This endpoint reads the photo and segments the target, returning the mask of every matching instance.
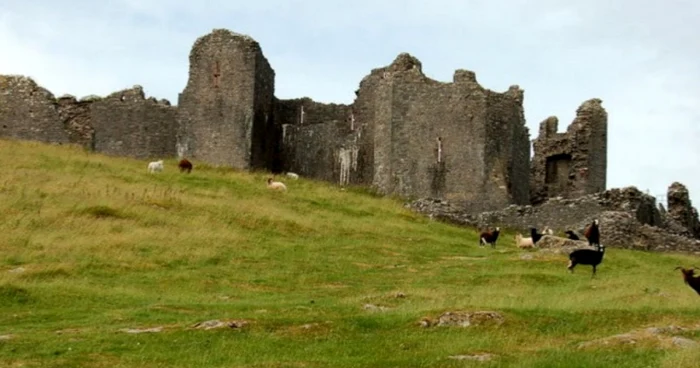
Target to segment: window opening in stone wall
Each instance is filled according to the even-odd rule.
[[[351,131],[354,131],[354,126],[355,120],[354,113],[351,112],[350,121],[351,125],[350,126]]]
[[[300,114],[300,125],[303,125],[304,121],[304,117],[305,113],[304,111],[304,107],[302,104],[300,111],[301,109]]]
[[[559,154],[557,155],[550,156],[546,158],[546,163],[545,184],[554,184],[565,185],[568,181],[572,157],[568,154]]]
[[[219,78],[221,74],[220,71],[220,65],[219,61],[216,61],[215,64],[213,76],[214,78],[214,87],[219,87]]]
[[[441,137],[437,137],[437,161],[438,163],[442,162],[442,152],[443,150],[442,141]]]

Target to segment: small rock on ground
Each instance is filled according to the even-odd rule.
[[[449,356],[450,359],[461,360],[467,360],[484,361],[488,361],[494,358],[493,354],[486,353],[486,354],[464,355],[459,355]]]

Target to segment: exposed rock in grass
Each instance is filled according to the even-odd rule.
[[[222,320],[209,320],[202,322],[196,323],[192,328],[208,330],[213,329],[223,328],[227,327],[233,329],[242,328],[250,323],[248,321],[242,320],[220,321]]]
[[[423,327],[440,326],[465,327],[480,325],[493,324],[500,325],[506,320],[500,313],[492,311],[477,311],[473,312],[459,311],[457,312],[445,312],[435,320],[429,317],[423,317],[419,323],[419,325]]]
[[[385,311],[389,309],[388,307],[383,306],[379,306],[372,304],[365,304],[363,307],[363,309],[373,311]]]
[[[147,333],[152,333],[161,332],[163,329],[162,325],[158,327],[149,328],[141,329],[120,329],[119,331],[132,334]]]
[[[627,333],[615,335],[580,343],[578,346],[579,349],[585,349],[591,347],[627,345],[632,345],[640,343],[650,343],[659,345],[662,347],[695,347],[700,346],[698,342],[687,338],[676,336],[668,336],[668,335],[681,332],[690,331],[686,328],[677,326],[670,326],[666,327],[652,327],[644,329],[635,330]],[[695,328],[697,331],[699,328]]]
[[[5,341],[10,340],[14,338],[14,335],[8,334],[6,335],[0,335],[0,341]]]
[[[484,362],[482,361],[488,361],[492,360],[495,356],[495,355],[488,353],[483,353],[485,354],[463,355],[457,355],[449,356],[450,359],[461,360],[471,360]]]

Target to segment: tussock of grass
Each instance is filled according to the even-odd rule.
[[[609,249],[595,279],[585,265],[569,275],[565,256],[516,249],[511,232],[504,232],[495,250],[479,247],[475,231],[431,221],[406,210],[398,199],[378,196],[369,189],[352,187],[342,190],[329,183],[281,178],[290,189],[286,193],[267,191],[264,172],[247,173],[196,163],[191,175],[178,173],[175,160],[166,160],[164,173],[147,174],[147,161],[91,154],[79,148],[0,140],[0,153],[5,161],[0,187],[0,334],[13,337],[0,341],[0,366],[131,367],[291,367],[437,367],[584,367],[695,366],[697,350],[647,343],[578,349],[578,344],[650,326],[697,326],[699,298],[672,268],[679,264],[698,263],[697,257],[678,254],[657,254]],[[418,327],[422,317],[437,319],[444,311],[487,310],[503,314],[505,323],[464,328]],[[249,321],[242,329],[192,330],[195,323],[212,319]],[[493,361],[479,362],[450,359],[450,355],[494,354]],[[120,329],[163,327],[162,333],[127,334]],[[700,341],[700,329],[690,329],[679,336]]]

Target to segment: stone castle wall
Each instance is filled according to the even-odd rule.
[[[431,80],[423,73],[421,62],[410,54],[401,53],[388,65],[374,69],[361,81],[352,104],[322,104],[307,98],[285,100],[275,99],[275,73],[255,39],[223,29],[215,29],[195,41],[189,55],[189,77],[175,108],[166,102],[145,97],[140,87],[116,92],[104,98],[93,97],[80,100],[67,96],[56,99],[48,91],[20,78],[11,84],[4,81],[0,117],[3,125],[2,136],[79,144],[99,152],[141,158],[186,157],[216,166],[225,166],[243,170],[291,171],[306,177],[347,185],[371,186],[379,193],[415,198],[436,197],[469,207],[471,211],[497,210],[511,204],[525,205],[545,191],[545,198],[556,194],[577,195],[604,190],[607,116],[596,98],[588,101],[578,110],[577,119],[566,134],[556,133],[556,124],[546,124],[535,144],[535,158],[530,166],[530,136],[523,114],[524,91],[515,84],[502,94],[486,89],[478,83],[474,71],[456,70],[451,83]],[[587,179],[573,180],[556,193],[548,183],[547,159],[560,154],[570,154],[569,171],[587,167]]]
[[[266,128],[271,120],[274,86],[274,73],[264,57],[258,43],[249,37],[221,29],[216,30],[197,39],[190,53],[189,59],[190,65],[187,85],[179,97],[178,110],[178,154],[215,165],[222,165],[244,170],[263,166],[269,145],[264,138]]]
[[[116,92],[106,97],[89,96],[80,100],[68,95],[57,98],[30,78],[14,76],[0,76],[0,137],[65,144],[72,143],[106,154],[131,157],[141,159],[167,157],[175,155],[176,109],[166,100],[158,101],[154,98],[146,98],[140,86]]]
[[[558,133],[558,118],[550,117],[541,123],[538,138],[533,142],[534,154],[531,169],[531,198],[533,204],[541,203],[547,199],[556,197],[573,198],[588,194],[600,192],[606,189],[607,157],[607,113],[601,105],[602,101],[598,99],[590,99],[581,104],[577,110],[575,119],[564,133]]]

